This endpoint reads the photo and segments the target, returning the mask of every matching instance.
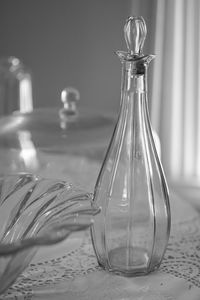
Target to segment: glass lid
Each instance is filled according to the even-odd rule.
[[[51,108],[42,108],[33,110],[31,113],[25,113],[15,112],[11,115],[0,118],[0,148],[20,148],[24,142],[28,146],[27,141],[31,141],[38,150],[54,153],[71,152],[75,153],[81,151],[81,149],[90,150],[92,144],[96,148],[108,143],[111,137],[114,126],[114,116],[103,114],[98,114],[95,110],[78,107],[77,109],[77,103],[80,98],[79,92],[75,89],[70,87],[63,90],[61,94],[61,99],[63,103],[63,108],[59,108],[55,107]]]
[[[60,178],[74,182],[89,190],[92,190],[102,162],[114,129],[115,121],[115,116],[104,114],[100,114],[93,110],[77,106],[80,97],[79,92],[75,89],[70,87],[63,90],[61,94],[61,99],[63,103],[63,107],[44,108],[36,109],[29,113],[25,113],[15,112],[11,115],[0,118],[0,175],[11,174],[18,172],[29,172],[46,177]]]

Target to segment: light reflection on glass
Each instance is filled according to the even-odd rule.
[[[21,149],[20,152],[20,157],[23,161],[25,166],[28,170],[37,170],[39,167],[39,162],[37,156],[37,151],[31,138],[31,133],[28,131],[19,131],[18,134],[18,138]]]
[[[26,74],[26,76],[20,80],[19,87],[19,102],[20,112],[24,113],[31,112],[33,109],[32,92],[32,88],[31,79],[29,74]]]
[[[9,133],[9,132],[18,127],[25,121],[25,117],[22,115],[18,115],[17,118],[13,118],[9,119],[9,122],[4,122],[2,127],[1,125],[0,127],[0,133],[3,134]]]

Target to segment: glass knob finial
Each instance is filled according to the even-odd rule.
[[[67,87],[61,91],[61,100],[63,104],[63,107],[59,110],[60,124],[60,125],[62,129],[66,129],[69,122],[74,122],[78,116],[77,102],[80,100],[80,94],[78,90],[72,87]]]
[[[71,112],[74,113],[76,112],[76,104],[79,100],[80,99],[80,95],[78,90],[72,87],[66,87],[66,88],[62,90],[61,95],[61,100],[63,103],[65,111],[66,110],[71,113]]]
[[[128,50],[131,55],[141,56],[143,52],[143,47],[146,36],[147,31],[145,22],[143,18],[141,17],[130,16],[127,20],[124,27],[124,35]]]

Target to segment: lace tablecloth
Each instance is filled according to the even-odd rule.
[[[146,276],[128,278],[123,276],[115,275],[101,269],[98,265],[92,246],[89,231],[75,234],[65,241],[52,247],[40,248],[29,266],[6,293],[0,296],[0,299],[43,299],[92,300],[172,300],[193,300],[200,299],[200,216],[188,203],[172,194],[171,194],[172,228],[169,243],[162,263],[158,271],[152,273]],[[40,169],[40,175],[44,177],[50,176],[75,181],[81,181],[88,190],[93,189],[94,183],[99,170],[99,165],[94,162],[90,162],[71,157],[66,165],[66,157],[53,158],[46,155],[46,160],[45,167]],[[81,177],[80,169],[84,170],[84,176]],[[77,174],[80,174],[78,179]]]
[[[164,259],[159,270],[146,276],[128,278],[110,273],[101,269],[98,265],[91,243],[89,231],[75,234],[65,241],[52,247],[40,248],[29,266],[13,285],[0,299],[37,299],[98,300],[108,299],[131,300],[169,300],[200,299],[200,218],[198,214],[191,206],[173,195],[171,197],[172,219],[172,228],[169,242]]]

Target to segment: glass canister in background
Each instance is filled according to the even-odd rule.
[[[121,107],[119,117],[103,164],[96,183],[94,194],[94,203],[101,207],[101,212],[96,218],[91,230],[93,244],[99,263],[107,270],[130,276],[146,274],[158,268],[162,260],[168,242],[170,231],[170,211],[168,189],[161,163],[156,148],[152,132],[147,104],[147,71],[149,63],[155,57],[151,55],[143,55],[142,51],[146,33],[146,25],[142,17],[130,17],[127,21],[124,28],[125,38],[129,52],[118,51],[117,54],[122,63]]]
[[[11,56],[9,57],[2,57],[0,60],[0,115],[9,115],[15,111],[19,111],[23,113],[31,112],[33,110],[32,87],[32,78],[30,70],[16,57]]]
[[[79,185],[86,190],[93,192],[95,183],[104,158],[105,153],[116,121],[116,115],[106,112],[102,113],[92,108],[81,104],[82,98],[79,104],[80,93],[77,89],[67,86],[61,93],[62,107],[48,107],[34,108],[32,112],[27,113],[17,112],[11,114],[0,118],[0,158],[1,164],[0,171],[0,175],[8,174],[14,174],[18,172],[29,172],[44,177],[48,177],[70,181]]]

